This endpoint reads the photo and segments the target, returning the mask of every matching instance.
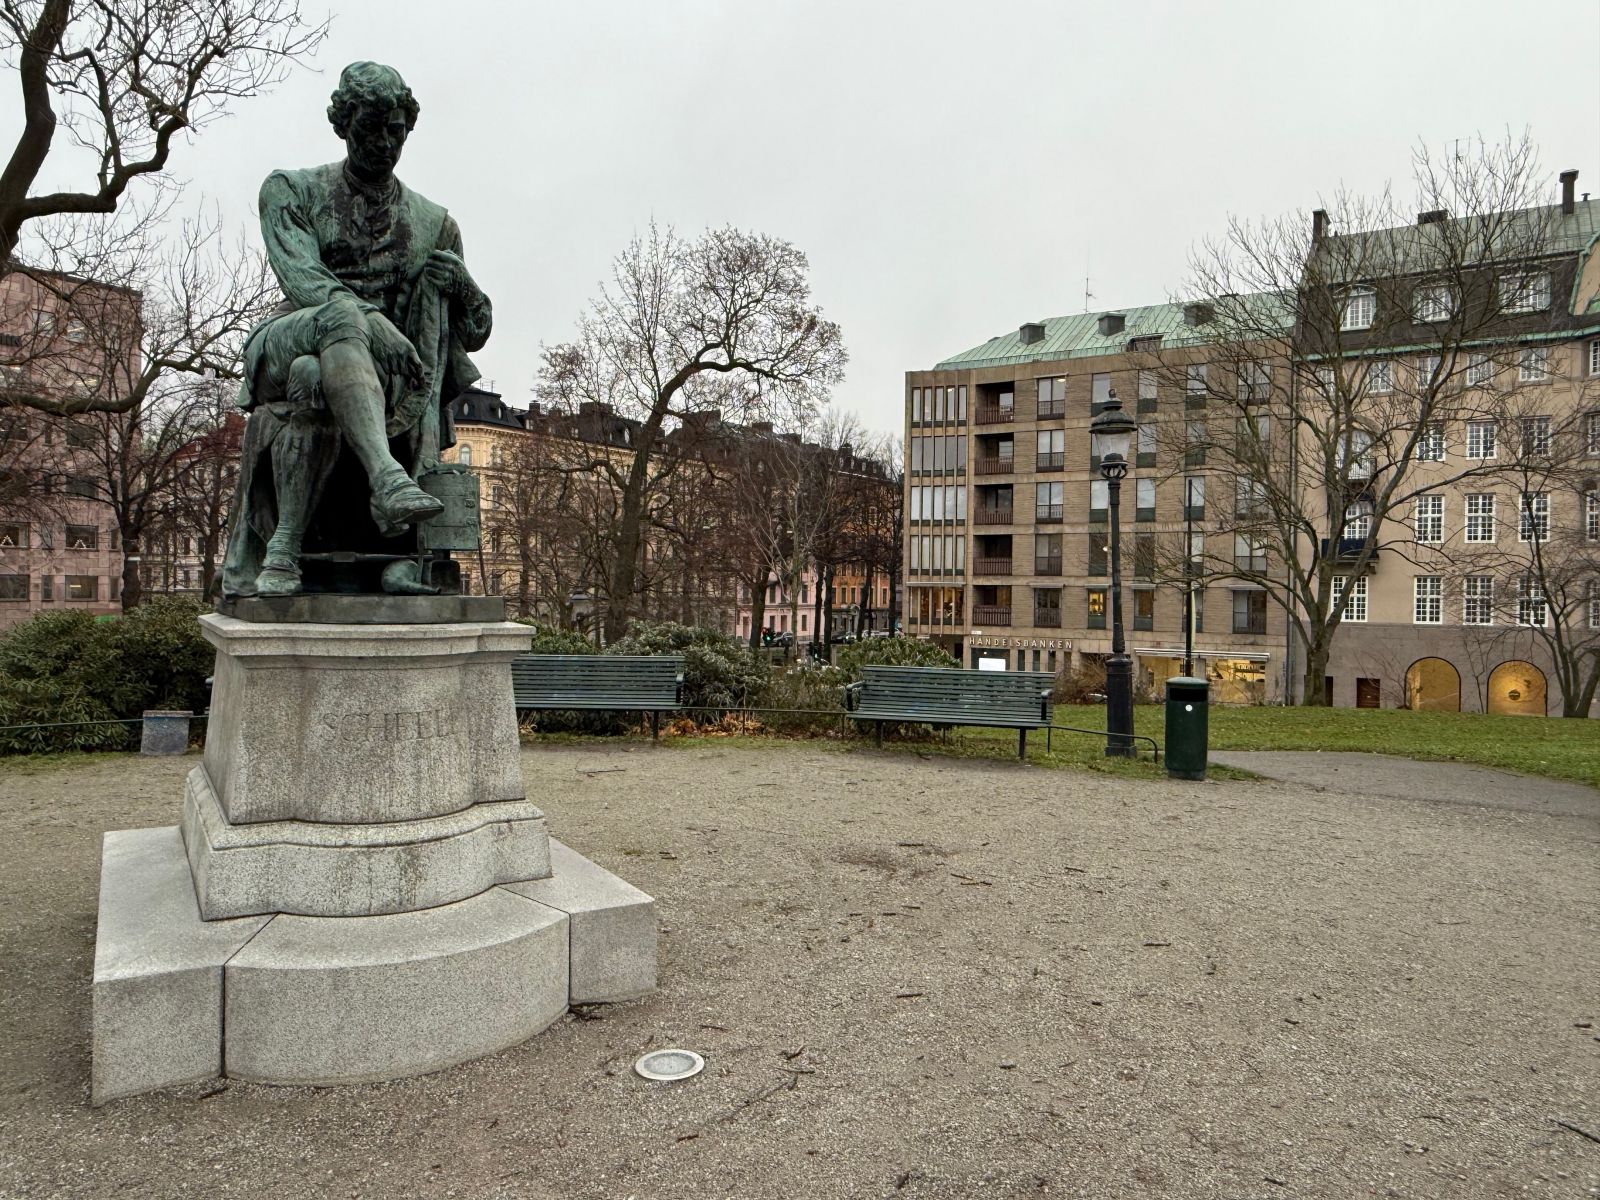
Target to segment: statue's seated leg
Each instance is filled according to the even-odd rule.
[[[285,390],[289,415],[288,426],[273,448],[273,471],[278,520],[265,549],[262,569],[256,577],[256,594],[264,596],[297,594],[301,589],[300,559],[304,534],[330,472],[338,456],[341,443],[339,431],[320,404],[320,368],[315,355],[296,358],[290,368]]]

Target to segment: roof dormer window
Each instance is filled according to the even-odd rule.
[[[1340,328],[1345,331],[1369,329],[1375,319],[1376,293],[1371,287],[1359,286],[1350,289],[1346,295]]]

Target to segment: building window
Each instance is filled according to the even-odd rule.
[[[2,524],[0,528],[0,549],[26,549],[28,544],[26,526],[21,524]]]
[[[1550,275],[1546,272],[1521,272],[1500,276],[1498,283],[1500,303],[1506,313],[1528,312],[1548,310],[1551,302]]]
[[[1487,420],[1467,421],[1466,430],[1466,456],[1470,459],[1493,459],[1497,457],[1497,433],[1495,423]]]
[[[1486,385],[1492,382],[1494,371],[1493,363],[1487,354],[1477,353],[1469,356],[1465,373],[1466,383],[1470,386],[1479,386]]]
[[[1423,392],[1436,385],[1441,385],[1445,381],[1439,376],[1442,359],[1440,355],[1420,355],[1415,361],[1415,379],[1417,390]]]
[[[1258,590],[1236,590],[1232,592],[1233,608],[1233,633],[1262,634],[1266,633],[1266,593]]]
[[[1091,377],[1091,399],[1090,409],[1091,415],[1098,414],[1111,401],[1112,381],[1109,373],[1093,373]]]
[[[1600,629],[1600,581],[1592,580],[1588,583],[1587,594],[1587,625],[1590,630]]]
[[[26,574],[0,574],[0,601],[17,601],[26,602],[29,598],[30,576]]]
[[[1462,620],[1464,625],[1485,626],[1494,624],[1493,577],[1485,575],[1465,576],[1463,591],[1463,611]]]
[[[1414,518],[1415,540],[1423,544],[1438,544],[1443,542],[1443,515],[1444,499],[1442,495],[1424,495],[1416,497],[1414,505]]]
[[[54,602],[54,577],[48,574],[42,574],[40,578],[40,600],[44,602]]]
[[[1156,495],[1156,480],[1148,478],[1141,478],[1136,481],[1136,521],[1155,521]]]
[[[1235,516],[1243,518],[1259,517],[1265,513],[1267,506],[1266,486],[1262,481],[1242,475],[1236,478]]]
[[[1414,576],[1414,624],[1442,624],[1442,577],[1436,575]]]
[[[1036,471],[1061,470],[1065,464],[1064,442],[1065,434],[1063,429],[1038,430],[1036,437]]]
[[[1517,621],[1519,625],[1542,627],[1546,625],[1548,617],[1548,606],[1539,581],[1532,577],[1525,575],[1518,580]]]
[[[1584,443],[1586,455],[1590,457],[1600,457],[1600,412],[1586,414],[1584,418]],[[1595,345],[1600,345],[1600,341],[1596,341]]]
[[[1037,379],[1037,415],[1040,420],[1065,416],[1067,377],[1058,376]]]
[[[1447,284],[1436,284],[1420,285],[1415,292],[1414,303],[1415,319],[1420,322],[1438,322],[1448,320],[1453,314],[1455,306],[1453,289]]]
[[[1333,587],[1332,596],[1333,604],[1336,608],[1348,589],[1348,600],[1342,620],[1349,622],[1363,622],[1367,620],[1368,581],[1366,576],[1336,576],[1332,580]]]
[[[1528,383],[1543,383],[1549,380],[1548,359],[1548,349],[1541,348],[1525,348],[1519,354],[1518,366],[1519,372],[1519,382]]]
[[[1108,519],[1109,501],[1109,483],[1102,479],[1091,480],[1090,489],[1090,509],[1088,518],[1090,522],[1103,522]]]
[[[1107,602],[1107,592],[1103,589],[1088,589],[1086,593],[1086,628],[1104,630],[1107,626],[1106,616]]]
[[[1468,494],[1466,498],[1465,525],[1465,542],[1477,544],[1493,544],[1496,538],[1495,496],[1491,494]]]
[[[1203,364],[1192,364],[1186,367],[1185,382],[1185,399],[1187,407],[1204,407],[1207,390],[1207,366]]]
[[[1142,411],[1149,411],[1143,406],[1148,405],[1153,407],[1158,399],[1158,376],[1155,370],[1139,370],[1138,375],[1138,399]],[[1600,365],[1591,373],[1600,374]],[[1593,344],[1600,347],[1600,341]]]
[[[1034,588],[1033,592],[1034,608],[1034,625],[1039,627],[1058,628],[1061,624],[1061,588]]]
[[[70,496],[87,499],[95,499],[97,494],[94,481],[88,477],[76,476],[69,476],[66,481],[66,493]]]
[[[1600,541],[1600,492],[1590,491],[1585,494],[1585,536],[1588,541]]]
[[[1141,533],[1134,535],[1133,556],[1133,577],[1140,579],[1153,579],[1155,572],[1156,544],[1154,534]]]
[[[1137,425],[1136,465],[1140,467],[1153,467],[1156,463],[1157,441],[1157,425],[1153,422],[1142,422]],[[1600,437],[1600,422],[1596,422],[1597,437]],[[1599,448],[1594,453],[1600,454]]]
[[[67,575],[65,579],[66,599],[70,601],[95,601],[99,599],[98,576],[81,576]]]
[[[1376,298],[1374,290],[1368,287],[1354,287],[1347,293],[1341,322],[1341,330],[1358,330],[1370,328],[1374,321],[1376,304]]]
[[[1206,458],[1207,427],[1205,421],[1188,421],[1186,425],[1186,451],[1184,461],[1185,467],[1203,466]]]
[[[1185,477],[1185,520],[1203,520],[1205,515],[1205,477]]]
[[[1060,481],[1047,483],[1036,483],[1036,509],[1035,520],[1040,521],[1059,521],[1063,519],[1063,506],[1064,486]]]
[[[471,466],[473,460],[471,444],[464,443],[460,445],[458,452],[458,462],[462,465],[467,466]]]
[[[1519,542],[1548,542],[1550,535],[1550,497],[1548,493],[1525,493],[1521,494],[1519,509]]]
[[[1520,417],[1522,455],[1548,456],[1551,445],[1551,420],[1548,416]]]
[[[92,550],[97,549],[98,531],[95,526],[69,525],[66,528],[66,548],[74,550]]]
[[[1388,394],[1394,390],[1394,380],[1393,363],[1389,360],[1374,360],[1367,364],[1367,389],[1370,394]]]
[[[1108,546],[1102,533],[1090,533],[1088,541],[1088,555],[1087,574],[1091,576],[1104,576],[1108,574]]]
[[[1445,457],[1445,432],[1444,423],[1434,422],[1425,425],[1419,433],[1416,445],[1416,456],[1418,461],[1429,462],[1443,461]]]
[[[1593,376],[1600,375],[1600,338],[1587,343],[1587,374]]]
[[[1261,573],[1266,571],[1267,549],[1265,544],[1245,534],[1236,534],[1234,540],[1235,570]]]
[[[1062,574],[1062,534],[1057,533],[1036,534],[1034,538],[1035,559],[1034,570],[1035,575],[1058,576]]]
[[[1240,366],[1238,373],[1238,398],[1246,404],[1268,401],[1271,394],[1271,365],[1263,363],[1248,363]]]
[[[1133,591],[1133,628],[1137,631],[1149,631],[1154,629],[1154,609],[1155,593],[1153,589],[1141,588]]]

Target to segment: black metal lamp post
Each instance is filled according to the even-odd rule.
[[[1137,424],[1123,410],[1113,388],[1106,404],[1090,423],[1091,447],[1107,485],[1110,526],[1112,653],[1106,664],[1107,725],[1106,756],[1133,757],[1132,661],[1127,653],[1123,629],[1120,530],[1120,489],[1129,467],[1127,456]]]

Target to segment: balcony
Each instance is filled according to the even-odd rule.
[[[1064,505],[1046,505],[1036,505],[1035,516],[1036,523],[1061,523],[1064,518]]]
[[[989,457],[979,457],[974,462],[974,468],[975,474],[980,476],[1009,474],[1015,471],[1013,458]]]
[[[1053,609],[1035,609],[1033,625],[1039,628],[1061,628],[1061,613],[1059,608]]]
[[[978,405],[974,411],[974,424],[983,425],[1010,423],[1015,420],[1015,411],[1014,406],[1007,407],[988,405]]]
[[[982,575],[1010,575],[1012,571],[1012,559],[1008,557],[980,556],[973,558],[975,574]]]
[[[1064,400],[1060,401],[1048,401],[1038,404],[1036,414],[1038,420],[1047,420],[1064,418],[1066,414],[1066,405]]]
[[[973,624],[979,626],[1011,626],[1011,609],[1009,605],[979,605],[975,604],[972,609],[972,616]]]
[[[1013,510],[1011,505],[1004,506],[979,507],[973,512],[972,521],[974,525],[1011,525],[1013,518]]]
[[[1039,453],[1036,458],[1036,470],[1041,472],[1048,471],[1060,471],[1064,469],[1065,461],[1065,453],[1061,451]]]
[[[1365,548],[1373,545],[1373,538],[1340,538],[1335,541],[1328,539],[1320,539],[1320,553],[1322,557],[1333,557],[1340,561],[1352,561],[1359,557]],[[1375,546],[1372,551],[1370,562],[1375,563],[1377,556]]]
[[[1040,576],[1059,577],[1062,573],[1062,559],[1058,557],[1036,557],[1034,565],[1034,574]]]

